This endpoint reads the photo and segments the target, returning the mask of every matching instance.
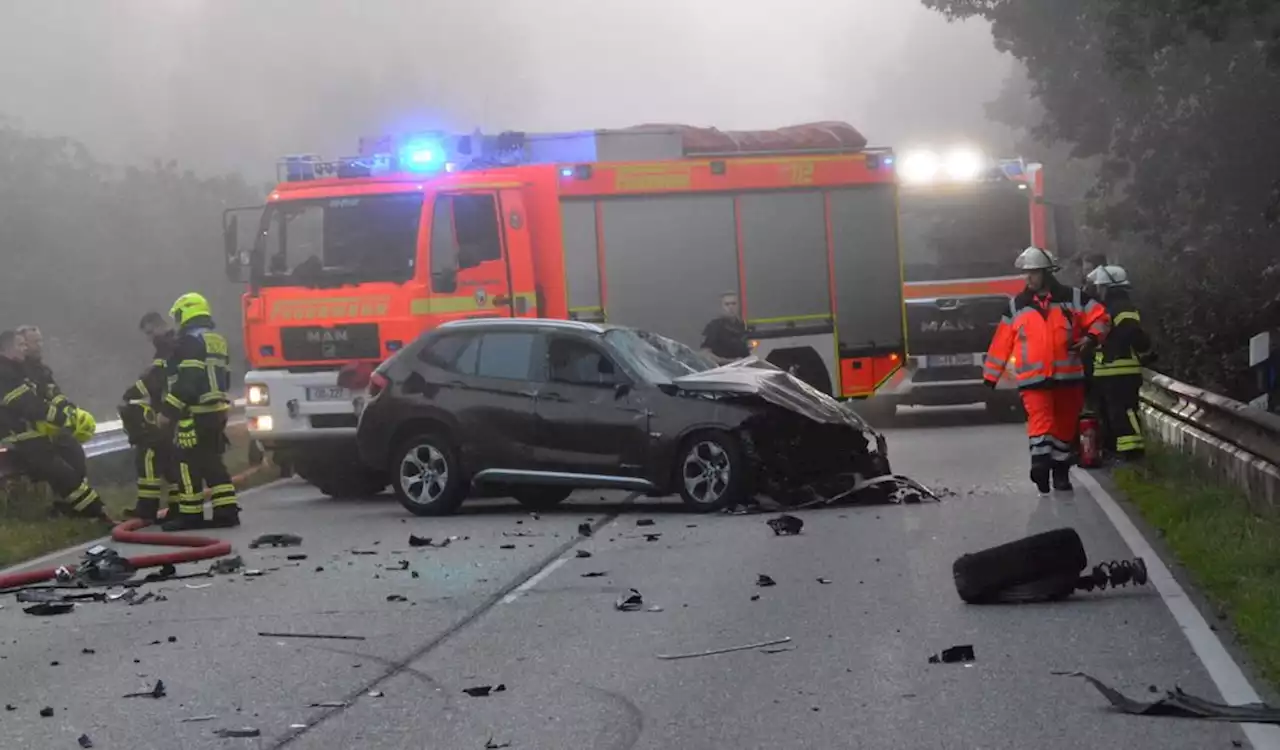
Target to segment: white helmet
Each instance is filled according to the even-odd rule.
[[[1056,271],[1060,268],[1055,258],[1046,250],[1033,246],[1028,246],[1019,256],[1015,262],[1015,267],[1020,270],[1037,270]]]
[[[1115,265],[1104,265],[1096,268],[1089,274],[1086,280],[1098,288],[1119,287],[1128,288],[1130,284],[1127,273],[1122,267]]]

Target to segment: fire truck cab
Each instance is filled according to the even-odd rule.
[[[866,398],[883,385],[901,365],[906,353],[893,155],[888,149],[868,149],[858,132],[840,122],[744,134],[675,126],[553,134],[452,135],[441,133],[362,139],[359,155],[330,162],[311,155],[288,157],[280,163],[281,181],[252,219],[252,237],[240,238],[239,208],[223,215],[228,276],[249,286],[243,297],[247,416],[251,436],[327,494],[362,495],[382,489],[386,478],[356,466],[352,447],[361,393],[339,374],[374,366],[429,329],[453,319],[498,316],[601,320],[644,328],[697,348],[726,291],[738,292],[755,353],[837,397]]]

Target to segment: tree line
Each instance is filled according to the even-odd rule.
[[[1161,372],[1240,399],[1253,396],[1246,343],[1253,334],[1280,326],[1280,143],[1273,137],[1280,122],[1280,5],[1267,0],[921,0],[923,4],[954,19],[981,18],[991,22],[995,46],[1020,62],[1023,74],[1011,77],[1002,96],[988,106],[988,116],[1022,131],[1030,147],[1054,153],[1069,172],[1087,164],[1090,175],[1080,208],[1082,250],[1107,253],[1131,270],[1144,320],[1158,343]]]

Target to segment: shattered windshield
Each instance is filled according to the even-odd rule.
[[[386,195],[348,196],[315,200],[281,202],[270,205],[264,214],[257,246],[261,283],[267,286],[357,283],[375,281],[404,282],[412,278],[415,264],[423,195],[415,192]]]
[[[695,350],[679,342],[664,336],[647,331],[635,329],[634,333],[656,348],[666,353],[688,368],[692,372],[700,372],[713,369],[719,366],[716,362]]]
[[[614,349],[626,359],[631,366],[635,368],[645,381],[653,383],[668,383],[676,378],[711,368],[694,352],[683,345],[652,333],[624,328],[615,328],[607,331],[604,336]],[[682,348],[689,351],[684,357],[688,362],[682,361],[681,357],[671,353]]]
[[[910,282],[962,278],[979,278],[1014,275],[1012,260],[1031,243],[1030,216],[1028,194],[1015,183],[1007,181],[990,185],[945,186],[904,190],[900,193],[900,221],[905,281]]]

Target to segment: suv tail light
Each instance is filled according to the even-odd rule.
[[[371,399],[375,397],[388,387],[389,381],[382,373],[374,371],[369,377],[368,388],[368,395]]]

